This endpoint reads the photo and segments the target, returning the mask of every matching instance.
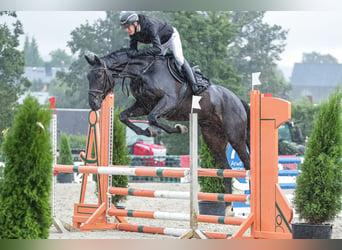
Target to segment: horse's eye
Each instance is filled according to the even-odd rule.
[[[102,76],[102,72],[97,72],[96,74],[96,78],[100,78]]]

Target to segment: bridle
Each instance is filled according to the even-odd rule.
[[[111,72],[106,65],[104,61],[103,64],[103,66],[95,67],[97,68],[92,68],[91,71],[102,70],[104,75],[103,85],[102,89],[90,89],[88,90],[88,94],[96,98],[104,100],[107,94],[114,88],[115,82]]]

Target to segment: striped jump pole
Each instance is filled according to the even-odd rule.
[[[105,175],[115,175],[138,176],[142,176],[165,177],[184,177],[189,175],[190,169],[167,169],[160,167],[150,167],[130,168],[118,166],[108,167],[81,166],[65,165],[55,165],[55,172],[80,173],[87,173]]]
[[[97,166],[87,166],[65,165],[61,165],[57,164],[54,169],[56,172],[77,173],[85,173],[111,175],[130,175],[131,172],[133,176],[134,175],[139,176],[178,177],[183,177],[189,175],[190,169],[186,168],[164,167],[157,167],[135,166],[125,166],[121,165],[103,166],[95,167]],[[235,170],[227,169],[223,170],[219,169],[197,169],[198,176],[207,177],[213,177],[236,178],[249,178],[250,171],[242,170]],[[165,176],[168,175],[172,175],[173,172],[175,176]],[[157,175],[152,173],[158,173]]]
[[[186,221],[190,221],[190,214],[180,213],[161,212],[149,211],[134,210],[118,209],[113,208],[108,210],[108,215],[115,216],[126,217],[143,218],[156,219],[169,220]],[[199,214],[198,217],[198,222],[209,223],[219,224],[234,225],[241,225],[245,220],[244,218],[230,217],[221,216],[203,215]]]
[[[156,227],[150,226],[136,225],[129,223],[116,223],[114,229],[121,231],[137,232],[144,233],[157,234],[174,236],[179,237],[185,234],[188,230],[186,229],[172,228],[168,228]],[[230,238],[231,234],[212,232],[204,232],[206,235],[213,239],[225,239]]]
[[[224,169],[226,170],[218,169],[208,169],[200,168],[202,169],[198,169],[198,176],[209,177],[215,177],[234,178],[246,178],[250,176],[250,171],[246,170],[240,170]]]
[[[144,197],[164,198],[189,200],[190,196],[189,192],[172,191],[152,190],[147,190],[128,188],[111,187],[109,190],[109,193],[117,195],[135,196]],[[211,193],[203,193],[199,192],[198,195],[198,200],[214,201],[237,202],[243,202],[247,203],[249,199],[248,195],[229,194]]]

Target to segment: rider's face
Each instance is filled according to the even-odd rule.
[[[126,28],[126,32],[130,35],[134,35],[135,31],[136,23],[134,23],[130,25]]]

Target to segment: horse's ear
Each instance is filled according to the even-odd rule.
[[[95,55],[94,58],[96,63],[103,65],[102,64],[102,60]]]
[[[85,58],[90,65],[94,65],[95,63],[95,61],[93,61],[86,55],[85,54]]]

